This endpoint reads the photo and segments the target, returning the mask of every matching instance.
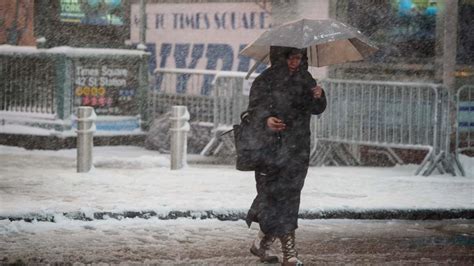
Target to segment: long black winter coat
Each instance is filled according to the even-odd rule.
[[[296,229],[301,193],[308,168],[310,151],[310,119],[312,114],[320,114],[326,109],[326,101],[325,96],[317,100],[313,98],[311,88],[316,87],[316,82],[307,70],[307,61],[305,57],[298,71],[290,74],[285,59],[272,56],[272,66],[255,79],[250,91],[249,106],[248,110],[251,118],[251,123],[255,128],[255,138],[270,145],[271,149],[265,150],[266,154],[264,162],[255,172],[257,187],[257,195],[253,202],[246,219],[249,226],[253,222],[258,222],[262,231],[266,234],[274,236],[282,236]],[[267,128],[266,121],[269,116],[280,118],[286,125],[286,130],[276,133]]]

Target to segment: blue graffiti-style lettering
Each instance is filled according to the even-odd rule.
[[[231,70],[233,63],[233,50],[231,46],[227,44],[209,44],[207,48],[206,55],[208,59],[206,69],[216,69],[217,63],[219,59],[223,61],[223,62],[222,70]]]
[[[148,61],[149,67],[149,73],[153,73],[153,72],[156,68],[157,65],[156,60],[156,44],[154,43],[147,43],[146,46],[147,46],[146,51],[150,53],[149,62]]]
[[[239,63],[238,66],[237,71],[246,72],[249,70],[250,66],[250,58],[246,56],[243,56],[239,54],[238,56]],[[246,47],[246,44],[241,44],[239,47],[239,53]]]
[[[205,44],[201,44],[179,43],[174,45],[173,57],[177,68],[195,69],[204,54]],[[218,63],[222,61],[222,66],[220,70],[232,70],[234,61],[234,53],[232,47],[227,44],[214,44],[207,45],[206,56],[207,60],[206,69],[211,70],[217,70]],[[168,43],[162,43],[160,51],[160,58],[159,68],[166,68],[168,59],[171,54],[172,44]],[[189,81],[191,74],[182,74],[177,76],[176,87],[176,93],[186,93]],[[243,72],[247,72],[255,61],[251,60],[249,57],[238,55],[237,70]],[[212,88],[212,81],[215,75],[204,75],[201,88],[201,94],[206,95],[210,95]],[[150,64],[149,69],[153,70],[157,64],[156,57],[156,48],[154,44],[147,44],[147,49],[152,55],[150,59]],[[155,89],[160,90],[163,82],[163,76],[157,73],[156,78]],[[257,68],[255,72],[260,73],[268,67],[264,64],[260,64]],[[241,44],[239,47],[239,52],[247,45]]]
[[[186,63],[187,56],[188,58],[190,44],[176,44],[175,49],[174,56],[177,68],[183,68],[194,69],[197,65],[200,58],[202,58],[204,51],[204,44],[197,44],[193,45],[191,57],[191,61],[188,66]],[[182,74],[177,77],[177,81],[176,88],[177,93],[186,93],[187,83],[190,77],[190,74]]]
[[[231,46],[227,44],[209,44],[206,51],[207,63],[206,69],[212,70],[216,70],[218,60],[222,60],[222,70],[231,70],[233,63],[233,54],[234,56],[233,50]],[[211,85],[214,75],[204,75],[203,85],[201,89],[201,95],[209,95],[211,91]]]
[[[161,48],[160,55],[161,59],[160,64],[160,68],[164,68],[166,65],[166,63],[167,59],[171,52],[172,44],[168,43],[162,43]]]
[[[198,62],[201,57],[202,59],[204,52],[204,44],[194,44],[193,46],[192,55],[192,59],[189,65],[188,64],[188,68],[192,68],[192,69],[196,68]]]
[[[267,70],[268,65],[264,64],[259,64],[256,69],[255,72],[258,73],[262,73],[266,68]]]
[[[146,51],[150,53],[150,56],[148,62],[148,67],[149,73],[153,73],[156,68],[157,64],[156,63],[156,44],[154,43],[146,43]],[[132,43],[132,47],[135,49],[137,48],[138,44],[139,43]]]
[[[245,56],[243,56],[239,54],[238,56],[238,58],[239,62],[237,71],[244,72],[248,72],[250,68],[250,64],[251,60],[249,57]],[[256,73],[260,73],[264,71],[268,66],[267,64],[259,64],[255,71]],[[239,47],[239,53],[246,47],[246,44],[241,44]]]
[[[190,44],[175,44],[174,57],[176,63],[176,67],[179,68],[186,68],[186,59],[189,53]],[[185,93],[186,91],[186,86],[187,80],[185,75],[180,75],[177,77],[176,92],[179,93]]]
[[[176,63],[176,67],[179,68],[186,68],[186,59],[189,53],[190,44],[181,44],[177,43],[179,44],[175,44],[174,54],[174,58]]]
[[[160,55],[161,59],[160,64],[160,68],[165,68],[167,59],[171,52],[172,44],[168,43],[163,43],[161,46]],[[159,74],[156,75],[155,84],[155,90],[156,90],[160,91],[163,79],[163,75]]]

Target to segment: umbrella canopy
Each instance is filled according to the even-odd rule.
[[[269,63],[269,54],[271,46],[279,46],[299,48],[300,49],[307,48],[308,65],[320,67],[352,61],[358,61],[363,59],[377,50],[376,46],[372,44],[360,31],[344,23],[331,19],[320,20],[300,19],[266,31],[252,43],[245,47],[239,54],[253,58],[262,63]]]

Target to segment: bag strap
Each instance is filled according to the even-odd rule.
[[[219,135],[219,137],[221,137],[233,131],[234,131],[234,129],[230,129],[230,130],[224,132]]]
[[[250,113],[247,109],[246,111],[242,112],[240,116],[241,122],[241,124],[243,120],[248,121],[248,116],[249,118]],[[219,137],[221,137],[235,130],[233,129],[229,129],[231,130],[226,131],[219,135]]]
[[[241,124],[242,122],[243,121],[249,121],[250,112],[247,110],[246,110],[240,114]],[[270,99],[271,103],[270,105],[271,107],[269,108],[273,108],[274,98],[273,100],[273,95],[272,84],[269,85]],[[229,129],[231,130],[226,131],[219,135],[219,137],[221,137],[235,130],[233,129]]]

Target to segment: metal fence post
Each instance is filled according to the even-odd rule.
[[[455,150],[455,154],[454,159],[458,170],[462,176],[466,176],[466,172],[459,158],[460,154],[465,151],[470,151],[474,150],[474,120],[473,116],[474,110],[474,85],[464,85],[457,91],[456,96],[456,125],[455,127],[456,131]]]
[[[81,173],[84,172],[89,172],[92,166],[93,135],[95,128],[95,121],[96,117],[93,107],[78,107],[77,124],[77,172]]]
[[[171,137],[171,169],[175,170],[183,168],[186,164],[187,144],[187,133],[190,129],[190,126],[188,122],[190,118],[190,115],[188,111],[186,106],[172,106],[172,115],[170,119],[172,120]]]
[[[147,54],[140,58],[139,65],[139,93],[138,91],[139,99],[137,102],[137,107],[140,111],[141,119],[141,128],[144,130],[148,130],[150,126],[151,122],[149,112],[148,104],[150,100],[149,100],[148,96],[150,92],[149,82],[148,61],[151,55]],[[153,117],[153,115],[150,116]]]
[[[55,78],[56,96],[56,112],[59,119],[64,120],[69,118],[71,114],[72,110],[73,75],[73,68],[71,59],[63,55],[54,55],[55,70],[56,74]],[[59,131],[63,129],[58,128]]]

